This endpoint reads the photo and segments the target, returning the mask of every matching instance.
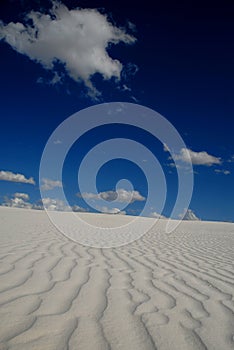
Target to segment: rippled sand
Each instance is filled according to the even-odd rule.
[[[183,222],[171,235],[164,233],[165,224],[164,220],[149,232],[138,240],[121,248],[100,249],[83,246],[70,240],[59,233],[49,220],[45,212],[0,207],[0,349],[29,350],[33,349],[54,350],[104,350],[108,349],[139,350],[157,349],[170,350],[208,349],[215,350],[234,349],[234,223]],[[113,220],[127,220],[117,216],[113,216]],[[96,220],[98,214],[90,214]]]

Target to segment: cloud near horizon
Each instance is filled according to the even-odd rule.
[[[136,201],[143,201],[146,199],[139,193],[140,192],[135,190],[131,191],[128,191],[124,189],[119,189],[116,191],[107,191],[101,192],[97,194],[93,193],[77,193],[77,196],[81,198],[83,197],[84,198],[97,200],[102,199],[102,200],[111,201],[109,202],[116,200],[116,202],[125,203],[132,203]]]
[[[109,208],[106,206],[101,207],[97,208],[97,210],[103,213],[108,214],[126,215],[126,211],[121,211],[120,209],[116,208]]]
[[[29,195],[26,193],[20,193],[18,192],[14,194],[14,197],[20,198],[25,200],[28,201],[29,199]]]
[[[106,15],[101,13],[96,9],[85,9],[77,8],[70,10],[63,4],[56,1],[52,1],[53,6],[48,14],[32,11],[26,15],[25,24],[20,22],[14,23],[12,22],[5,24],[0,20],[0,40],[5,40],[13,49],[34,61],[41,64],[46,70],[54,72],[53,83],[60,82],[63,77],[64,73],[57,71],[55,67],[56,63],[60,63],[63,67],[67,75],[76,82],[83,82],[88,90],[88,94],[94,98],[100,95],[100,92],[96,89],[91,80],[94,74],[99,73],[105,81],[113,78],[120,81],[123,65],[119,60],[111,58],[107,50],[111,44],[125,43],[126,44],[132,44],[136,41],[135,37],[127,33],[127,31],[112,24]]]
[[[5,197],[4,201],[2,204],[2,205],[10,207],[21,208],[30,209],[32,208],[32,204],[29,202],[29,195],[25,193],[15,193],[12,198]]]
[[[184,209],[184,212],[179,215],[179,218],[186,221],[198,221],[200,220],[196,215],[193,210],[189,209]]]
[[[59,199],[52,198],[46,197],[48,198],[43,198],[42,201],[40,201],[42,209],[45,208],[46,210],[55,211],[65,211],[70,212],[68,211],[83,212],[87,212],[88,210],[77,205],[71,206],[67,206],[63,201]]]
[[[17,173],[14,173],[10,171],[2,171],[4,170],[0,171],[0,180],[13,182],[24,183],[31,184],[35,185],[35,182],[33,178],[34,177],[26,178],[25,175]]]
[[[47,209],[45,210],[60,211],[65,211],[84,212],[88,212],[89,210],[81,207],[77,205],[74,205],[70,207],[66,205],[63,201],[58,199],[47,197],[34,203],[29,202],[30,196],[26,193],[18,193],[18,192],[13,194],[11,198],[7,197],[5,197],[3,203],[0,205],[4,206],[18,208],[33,209],[38,210],[42,210]]]
[[[150,217],[158,219],[168,219],[166,217],[156,212],[151,212],[153,213],[150,213],[149,217]]]
[[[87,212],[90,210],[81,207],[77,205],[69,206],[64,203],[64,201],[59,199],[55,198],[46,197],[36,203],[32,204],[32,209],[43,210],[45,209],[50,211],[54,211],[71,212],[71,211],[76,212]]]

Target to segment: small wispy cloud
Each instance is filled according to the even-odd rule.
[[[35,182],[33,178],[34,177],[26,178],[25,175],[18,173],[14,173],[10,171],[2,171],[4,170],[0,171],[0,180],[14,182],[22,183],[31,184],[35,185]]]
[[[53,142],[55,145],[62,144],[62,141],[58,139],[54,140]]]
[[[164,142],[163,147],[164,152],[170,152],[170,150],[167,144],[165,143]]]
[[[226,161],[229,163],[233,163],[234,161],[234,155],[232,155],[231,158],[230,158]]]
[[[231,174],[232,173],[228,170],[222,169],[215,169],[215,171],[214,169],[215,173],[227,175]]]
[[[60,188],[62,187],[62,182],[57,180],[52,180],[47,178],[43,178],[42,180],[42,184],[41,188],[43,191],[47,191],[52,190],[57,187]]]

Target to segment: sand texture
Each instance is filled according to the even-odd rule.
[[[175,232],[169,235],[164,232],[165,220],[134,242],[119,248],[99,249],[81,245],[60,234],[52,224],[44,211],[8,208],[0,207],[0,350],[106,350],[110,349],[137,350],[188,350],[192,349],[229,350],[234,348],[234,223],[182,222]],[[127,220],[115,215],[112,220]],[[86,214],[94,216],[99,214]]]

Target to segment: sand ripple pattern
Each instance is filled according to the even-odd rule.
[[[57,232],[44,212],[0,207],[0,350],[29,350],[107,350],[128,349],[141,350],[159,349],[166,350],[189,350],[195,349],[228,350],[234,349],[234,225],[226,223],[183,222],[171,235],[164,234],[164,220],[140,239],[124,247],[108,249],[99,249],[82,246],[71,241]]]

